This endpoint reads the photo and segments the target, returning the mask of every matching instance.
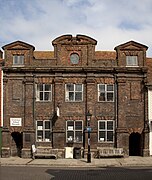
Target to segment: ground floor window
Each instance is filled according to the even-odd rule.
[[[67,121],[66,122],[66,142],[82,142],[83,136],[83,121],[79,120],[73,121],[74,120],[69,120]]]
[[[98,123],[98,142],[113,142],[114,140],[114,121],[112,120],[99,120]]]
[[[43,142],[51,141],[51,128],[52,130],[51,125],[51,121],[49,120],[37,120],[36,123],[36,141],[45,141]]]

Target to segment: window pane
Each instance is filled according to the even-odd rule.
[[[76,131],[75,134],[75,141],[78,142],[82,142],[82,131]]]
[[[45,85],[45,91],[51,91],[51,86],[49,85]]]
[[[43,91],[43,84],[39,84],[41,85],[37,85],[39,86],[39,90],[42,91]]]
[[[76,86],[75,84],[75,91],[82,91],[82,85],[81,84],[77,84]]]
[[[75,121],[75,130],[82,130],[82,121]]]
[[[50,121],[45,121],[45,129],[50,129]]]
[[[107,93],[107,101],[113,101],[113,93]]]
[[[107,130],[113,130],[113,121],[107,121]]]
[[[99,91],[100,91],[104,92],[105,90],[105,85],[101,85],[100,83],[99,87]]]
[[[75,95],[75,101],[82,101],[82,93],[80,92],[76,92]]]
[[[99,141],[106,141],[105,131],[100,131],[99,134]]]
[[[74,121],[67,121],[67,126],[74,126]]]
[[[105,101],[105,93],[100,93],[99,100],[100,101]]]
[[[73,141],[74,139],[74,132],[72,131],[68,131],[67,134],[67,141]]]
[[[107,85],[107,91],[113,91],[113,85]]]
[[[40,100],[43,100],[43,92],[40,92]]]
[[[43,126],[43,121],[37,121],[37,126]]]
[[[68,91],[74,91],[74,85],[72,84],[67,84],[66,86]]]
[[[45,139],[50,139],[50,131],[45,131]]]
[[[50,93],[49,92],[45,92],[44,95],[44,100],[50,100]]]
[[[103,121],[104,122],[100,121],[99,124],[99,129],[105,129],[105,122]]]
[[[113,131],[108,131],[107,134],[107,141],[113,141]]]
[[[126,56],[126,61],[127,65],[134,66],[134,65],[138,65],[137,56]]]
[[[69,101],[74,101],[74,93],[73,92],[69,92]]]
[[[37,131],[37,140],[41,140],[42,142],[43,138],[43,131]]]

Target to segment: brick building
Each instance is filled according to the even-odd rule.
[[[1,50],[0,51],[0,153],[1,153],[2,139],[1,134],[3,123],[3,104],[1,103],[3,103],[2,88],[2,83],[3,85],[2,80],[2,64],[3,58],[2,60],[3,57],[2,56],[3,54]]]
[[[130,155],[149,156],[148,96],[147,85],[148,70],[146,54],[147,46],[141,44],[133,41],[128,42],[115,47],[115,51],[94,51],[97,41],[88,36],[80,35],[74,37],[70,35],[64,35],[53,40],[54,51],[35,51],[34,46],[20,41],[13,42],[2,47],[4,51],[3,81],[4,91],[4,125],[2,133],[3,142],[2,151],[2,157],[16,156],[31,157],[31,147],[34,143],[37,148],[52,149],[58,149],[58,157],[67,157],[66,151],[70,148],[78,148],[84,156],[87,152],[87,148],[88,138],[86,113],[89,111],[92,115],[90,122],[91,130],[91,152],[93,156],[96,152],[98,147],[108,147],[123,148],[126,155]]]

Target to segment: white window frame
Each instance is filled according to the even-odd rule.
[[[78,84],[68,83],[69,84],[65,84],[65,101],[68,102],[82,102],[83,100],[83,84],[79,84],[78,82]],[[76,93],[81,93],[82,98],[80,99],[82,100],[76,100]],[[69,85],[73,85],[73,90],[69,91],[68,92],[67,86]],[[81,85],[82,88],[81,91],[76,90],[76,86],[78,85]],[[73,100],[70,100],[69,93],[73,93]]]
[[[66,123],[66,142],[68,143],[73,142],[78,143],[82,143],[83,141],[83,120],[67,120]],[[76,129],[76,122],[81,122],[82,129],[80,130],[81,129]],[[80,132],[82,135],[81,134],[81,139],[79,139],[81,140],[77,139],[76,134],[76,132]],[[73,132],[73,137],[71,136],[72,137],[68,137],[68,132]],[[73,126],[68,126],[68,122],[73,122]]]
[[[45,102],[52,101],[52,84],[48,84],[40,83],[41,84],[36,84],[36,101]],[[49,97],[48,100],[45,100],[45,97],[46,93],[47,93]],[[50,89],[49,90],[45,90],[46,85],[47,86],[50,86]],[[42,90],[41,91],[39,86],[42,86]],[[40,93],[41,95],[42,93],[42,99],[40,99],[41,97]]]
[[[50,142],[51,140],[52,125],[52,122],[49,120],[36,120],[36,141],[39,142]],[[46,121],[47,122],[51,123],[50,124],[50,127],[49,128],[45,128]],[[42,138],[40,135],[38,139],[38,131],[41,131],[42,133]],[[45,133],[48,132],[49,134],[49,138],[46,138],[46,137]],[[38,126],[38,122],[42,122],[42,126]]]
[[[24,65],[24,55],[13,55],[13,65]]]
[[[111,143],[112,142],[113,144],[114,140],[114,123],[115,125],[114,120],[99,120],[98,123],[98,142],[103,143]],[[113,133],[113,137],[112,141],[108,140],[108,132],[112,132]],[[108,122],[112,122],[113,124],[113,128],[112,129],[108,129],[107,125],[108,127],[107,123],[108,125]],[[100,129],[100,124],[101,122],[105,123],[105,128],[104,129]],[[105,138],[100,137],[100,132],[106,133],[105,134]]]
[[[114,102],[114,93],[115,89],[114,88],[114,84],[98,84],[98,102]],[[108,94],[113,94],[113,96],[112,100],[108,100]],[[101,93],[104,94],[104,100],[100,100],[100,95],[102,98]],[[102,89],[101,91],[99,87],[101,86],[104,86],[104,90],[102,92]],[[113,87],[113,90],[108,90],[108,87],[111,86]]]
[[[138,56],[126,56],[126,66],[129,67],[133,67],[131,66],[135,67],[133,66],[138,66]]]

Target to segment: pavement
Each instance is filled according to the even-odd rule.
[[[133,156],[129,156],[131,157],[121,158],[104,158],[96,159],[92,158],[91,161],[91,163],[87,163],[87,159],[56,159],[58,160],[52,159],[34,159],[34,160],[30,158],[25,159],[25,158],[14,157],[6,158],[1,158],[0,161],[0,165],[3,166],[31,166],[52,167],[59,167],[63,168],[70,167],[93,167],[97,168],[104,167],[127,167],[125,166],[133,167],[138,166],[136,167],[142,166],[149,167],[151,166],[152,168],[152,157],[145,157]]]

